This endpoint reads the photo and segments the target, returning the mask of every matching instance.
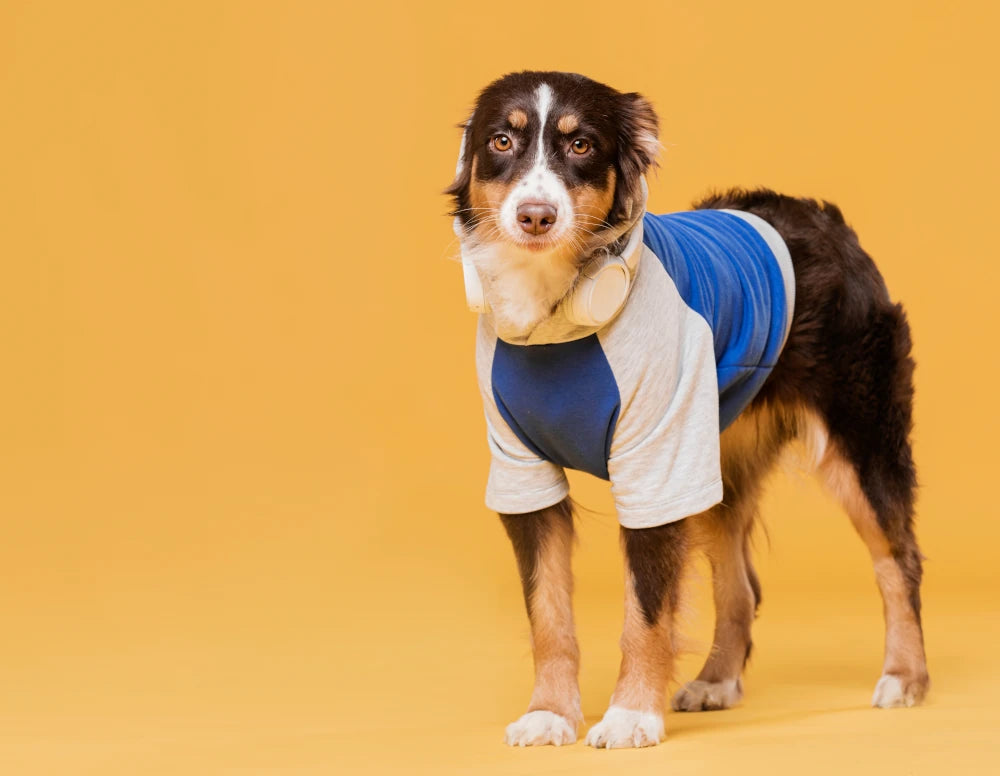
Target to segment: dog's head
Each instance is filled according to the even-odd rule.
[[[658,147],[658,118],[649,103],[637,93],[622,93],[580,75],[554,72],[521,72],[498,79],[483,90],[465,127],[456,178],[447,191],[454,199],[461,237],[485,284],[487,299],[502,330],[521,336],[549,316],[574,283],[580,268],[595,250],[615,243],[636,220],[643,202],[642,176],[655,160]]]

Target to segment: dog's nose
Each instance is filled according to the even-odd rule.
[[[519,205],[516,212],[517,219],[522,229],[527,233],[537,235],[547,232],[556,221],[557,213],[556,208],[547,203],[529,201]]]

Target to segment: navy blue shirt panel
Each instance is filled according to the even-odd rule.
[[[618,385],[596,334],[566,343],[521,346],[497,340],[492,367],[492,388],[498,410],[515,435],[534,453],[563,467],[584,471],[607,480],[611,444],[621,405]]]

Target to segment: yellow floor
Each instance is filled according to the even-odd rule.
[[[778,476],[761,504],[767,522],[756,555],[764,592],[743,704],[731,711],[666,715],[667,740],[655,749],[602,752],[583,746],[512,750],[502,743],[504,726],[523,712],[532,686],[527,625],[510,547],[496,517],[479,507],[466,513],[388,509],[383,520],[330,520],[329,514],[344,514],[312,493],[309,507],[258,501],[252,489],[229,501],[206,498],[186,523],[177,519],[195,506],[185,493],[158,492],[155,510],[125,514],[101,527],[100,540],[86,541],[91,525],[66,521],[57,533],[24,502],[25,521],[9,525],[0,664],[0,774],[4,776],[292,774],[723,774],[991,774],[1000,758],[1000,671],[996,665],[1000,615],[994,569],[971,563],[985,520],[949,523],[946,494],[926,488],[921,537],[928,556],[923,616],[932,686],[926,706],[880,711],[867,706],[881,667],[883,624],[870,562],[844,515],[814,487]],[[583,706],[588,727],[600,719],[617,674],[622,585],[616,526],[604,483],[573,474],[574,492],[598,511],[581,513],[575,560]],[[697,563],[687,581],[688,601],[680,623],[689,647],[679,666],[679,679],[694,677],[709,643],[712,615],[705,568]],[[455,505],[473,501],[459,492]]]
[[[738,709],[714,713],[666,715],[667,742],[652,750],[598,752],[579,743],[570,747],[511,750],[501,743],[503,725],[521,713],[531,676],[521,613],[506,592],[502,604],[460,617],[447,610],[448,595],[420,611],[394,612],[400,630],[397,643],[347,643],[351,632],[383,631],[388,611],[360,613],[351,627],[312,624],[262,643],[252,626],[241,643],[229,633],[180,634],[127,651],[93,643],[90,650],[48,643],[46,655],[24,655],[4,667],[0,722],[0,774],[412,774],[805,773],[952,774],[994,772],[1000,749],[996,645],[1000,616],[991,602],[930,596],[927,634],[933,688],[925,707],[884,711],[866,707],[878,673],[881,632],[875,596],[859,607],[857,598],[803,598],[775,591],[756,627],[756,653],[746,680],[747,698]],[[609,597],[588,608],[581,620],[584,707],[589,726],[598,719],[613,682],[617,657],[613,634],[620,618],[616,601]],[[697,669],[698,654],[686,657],[680,671],[688,678]],[[696,616],[691,630],[704,632],[704,617]]]

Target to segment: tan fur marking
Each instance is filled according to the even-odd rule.
[[[738,679],[743,669],[750,638],[750,631],[754,617],[754,594],[749,582],[745,547],[754,516],[755,498],[739,501],[735,509],[719,506],[690,519],[695,540],[707,556],[712,568],[713,595],[716,615],[713,644],[705,664],[697,676],[698,681],[715,682]]]
[[[478,159],[474,157],[471,169],[471,178],[469,186],[469,198],[473,216],[476,225],[474,231],[483,233],[487,235],[494,234],[498,227],[497,218],[501,205],[509,192],[510,186],[499,183],[483,181],[477,178],[477,171]]]
[[[528,123],[528,117],[524,110],[518,109],[513,109],[508,117],[508,123],[511,128],[520,130],[526,128]]]
[[[882,597],[886,629],[884,673],[926,683],[927,670],[921,628],[911,607],[906,583],[899,566],[892,556],[890,545],[878,522],[875,512],[860,486],[854,469],[832,444],[828,446],[819,470],[827,486],[842,504],[848,513],[857,532],[867,545],[873,562],[877,583]]]
[[[598,188],[588,185],[580,186],[570,190],[578,228],[589,234],[596,232],[606,221],[612,207],[614,199],[616,176],[613,168],[609,170],[606,184],[604,188]]]
[[[723,472],[737,466],[745,466],[755,458],[754,453],[763,447],[765,440],[773,434],[774,413],[763,411],[759,412],[744,412],[724,431],[720,439]]]
[[[803,410],[799,414],[799,437],[804,453],[801,463],[810,471],[816,471],[825,457],[829,438],[828,432],[823,422],[813,411]]]
[[[535,586],[531,599],[531,636],[535,669],[535,684],[528,711],[547,710],[561,715],[571,722],[582,721],[578,682],[579,658],[572,607],[572,595],[573,583],[571,565],[573,531],[571,522],[554,521],[551,532],[546,536],[536,568]]]
[[[622,659],[619,676],[609,705],[644,712],[663,713],[666,686],[673,674],[676,648],[676,638],[673,619],[674,613],[669,606],[664,606],[657,623],[651,628],[647,623],[636,593],[632,576],[629,571],[626,578],[625,619],[621,641]]]
[[[558,119],[557,126],[559,131],[564,134],[569,134],[575,131],[579,126],[579,118],[574,114],[565,114]]]

